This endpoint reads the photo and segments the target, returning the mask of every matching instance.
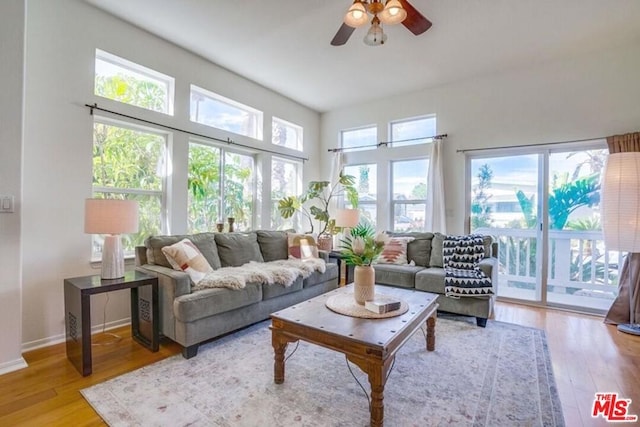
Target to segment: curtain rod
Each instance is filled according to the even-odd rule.
[[[575,140],[571,140],[559,141],[544,143],[533,144],[515,145],[496,147],[481,148],[465,149],[459,149],[455,151],[458,153],[464,153],[478,151],[492,150],[507,149],[515,148],[538,147],[543,147],[549,145],[554,145],[568,143],[573,143],[593,141],[601,139],[606,139],[606,137],[594,137],[596,138],[591,138]]]
[[[94,110],[98,110],[122,117],[124,117],[145,123],[176,131],[203,138],[225,143],[230,145],[234,145],[258,151],[270,153],[279,156],[297,159],[304,161],[308,161],[307,157],[298,156],[289,154],[282,153],[262,148],[258,148],[235,142],[229,138],[225,140],[223,139],[206,135],[174,127],[155,122],[137,117],[98,107],[97,103],[92,104],[94,105],[86,104],[84,105],[90,109],[90,115],[94,115]]]
[[[399,140],[391,141],[380,142],[377,144],[364,145],[355,147],[349,147],[328,149],[328,152],[339,152],[347,150],[366,148],[374,147],[378,148],[383,146],[386,147],[390,144],[401,142],[413,141],[418,140],[427,139],[440,140],[445,138],[449,135],[445,134],[440,134],[440,135],[420,137],[416,138],[403,139]]]

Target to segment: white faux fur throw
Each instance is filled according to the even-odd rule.
[[[279,284],[286,287],[291,286],[298,276],[305,278],[309,277],[314,271],[318,271],[323,274],[326,270],[326,265],[323,259],[312,258],[314,259],[301,260],[295,259],[279,260],[268,262],[257,262],[253,261],[238,267],[224,267],[207,274],[205,277],[192,287],[193,291],[209,288],[219,288],[223,287],[233,289],[241,289],[245,288],[247,282],[259,282],[267,284]]]

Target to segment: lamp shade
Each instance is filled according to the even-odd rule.
[[[344,18],[344,21],[347,25],[355,28],[364,25],[368,22],[368,17],[364,4],[359,0],[355,0],[354,2],[347,12]]]
[[[388,0],[383,11],[379,13],[379,18],[382,23],[390,25],[398,24],[404,21],[407,17],[407,13],[402,6],[398,0]]]
[[[357,226],[359,221],[359,210],[355,209],[338,209],[336,213],[335,222],[335,226],[343,228],[352,228]]]
[[[106,199],[86,199],[85,204],[85,223],[84,227],[85,233],[92,234],[119,234],[136,233],[138,230],[138,202],[130,200]]]
[[[640,252],[640,152],[611,153],[607,159],[601,193],[601,209],[604,240],[608,249],[630,252]]]

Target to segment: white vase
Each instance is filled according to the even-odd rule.
[[[361,305],[364,305],[366,301],[374,300],[375,294],[375,269],[371,266],[355,266],[354,271],[354,298],[357,303]]]

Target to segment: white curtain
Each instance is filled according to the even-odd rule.
[[[445,203],[444,192],[443,169],[443,162],[442,141],[436,138],[431,145],[432,149],[429,166],[428,177],[428,182],[426,206],[425,230],[433,232],[438,232],[446,234]]]

